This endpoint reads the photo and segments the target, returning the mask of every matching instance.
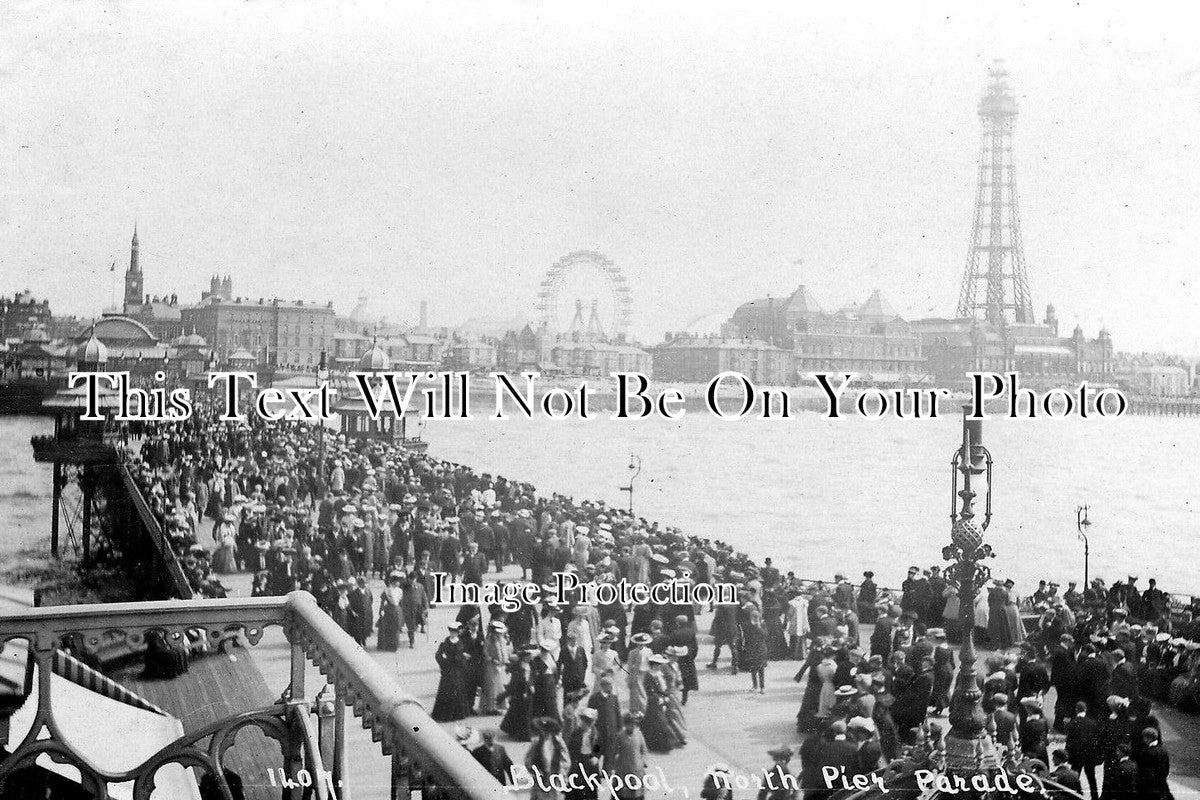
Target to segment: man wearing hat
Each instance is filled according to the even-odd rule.
[[[877,620],[870,641],[870,654],[880,656],[885,663],[889,661],[892,651],[899,618],[901,612],[898,606],[892,605],[889,609],[887,614]]]
[[[730,768],[723,764],[715,764],[710,767],[705,776],[700,794],[701,800],[733,800],[733,786]]]
[[[758,800],[793,800],[797,797],[800,784],[796,776],[791,773],[788,766],[793,756],[792,748],[783,744],[768,751],[768,755],[773,759],[773,764],[765,770],[761,782],[761,788],[758,795]],[[823,782],[819,786],[827,789]]]
[[[858,590],[857,605],[860,624],[871,624],[875,622],[876,616],[876,609],[875,605],[878,592],[878,588],[874,581],[874,571],[863,571],[863,580]]]
[[[599,745],[604,756],[604,763],[606,767],[612,763],[616,757],[618,734],[621,728],[622,713],[619,700],[614,691],[613,679],[611,675],[603,675],[597,679],[595,690],[587,702],[587,708],[596,712],[596,729],[599,740]]]
[[[373,633],[374,621],[374,613],[373,594],[368,586],[366,578],[359,576],[355,582],[354,588],[350,591],[349,596],[351,602],[349,623],[351,635],[361,647],[365,647],[367,638]]]
[[[566,643],[559,653],[558,662],[564,694],[586,688],[589,662],[587,651],[580,642],[578,629],[569,626],[565,635]]]
[[[512,762],[505,748],[495,742],[495,730],[485,730],[481,733],[483,743],[471,751],[474,758],[502,785],[508,786],[514,784],[511,772]]]
[[[570,797],[582,800],[595,800],[597,792],[591,787],[601,768],[601,759],[604,753],[600,737],[595,724],[599,714],[594,708],[586,707],[579,710],[577,714],[578,724],[571,730],[566,740],[567,748],[572,764],[572,771],[578,774],[577,782],[581,789],[570,793]]]

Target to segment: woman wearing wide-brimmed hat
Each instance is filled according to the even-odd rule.
[[[438,647],[435,657],[441,673],[434,705],[431,714],[433,719],[440,722],[455,721],[467,718],[471,709],[471,700],[465,690],[466,679],[465,674],[468,658],[461,637],[461,624],[456,622],[448,626],[448,635]]]
[[[520,649],[510,660],[509,671],[510,680],[505,690],[498,700],[507,700],[508,708],[500,724],[500,729],[518,741],[528,741],[531,733],[531,716],[530,712],[532,692],[531,675],[531,659],[538,649],[535,645]]]
[[[486,715],[499,714],[499,697],[503,689],[503,672],[508,664],[513,651],[505,623],[501,621],[493,621],[488,624],[488,629],[484,642],[483,655],[485,660],[480,689],[480,713]]]
[[[644,677],[647,697],[646,713],[641,726],[648,750],[658,753],[668,753],[686,743],[672,726],[668,714],[669,699],[667,681],[664,673],[667,663],[667,657],[655,653],[649,659],[650,669]]]
[[[534,778],[530,793],[531,800],[563,800],[564,793],[557,788],[565,784],[564,779],[571,765],[566,745],[561,735],[561,723],[556,717],[540,717],[533,721],[534,734],[525,759],[525,765]]]
[[[378,650],[393,652],[399,648],[401,630],[403,623],[403,614],[402,607],[404,591],[401,585],[405,576],[399,570],[388,573],[384,588],[380,595],[377,641]]]

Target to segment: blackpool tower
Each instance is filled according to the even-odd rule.
[[[959,318],[980,318],[997,327],[1035,322],[1023,251],[1013,157],[1012,134],[1017,107],[1008,83],[1008,74],[1003,61],[996,60],[989,70],[989,82],[977,110],[982,123],[982,138],[974,219],[969,252],[963,278],[957,310]]]

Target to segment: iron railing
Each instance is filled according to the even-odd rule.
[[[237,731],[253,725],[280,744],[284,763],[276,765],[288,774],[327,775],[329,780],[282,788],[283,797],[295,799],[348,800],[353,782],[346,768],[345,706],[351,707],[391,762],[391,798],[407,798],[418,791],[467,800],[503,797],[506,790],[427,714],[424,707],[327,615],[308,592],[294,592],[282,598],[218,599],[48,607],[0,617],[0,643],[24,638],[38,669],[37,711],[29,731],[19,743],[1,742],[10,754],[0,765],[0,797],[5,783],[17,770],[32,766],[41,754],[79,769],[81,786],[99,800],[108,800],[110,785],[134,782],[134,800],[150,800],[156,771],[171,763],[215,776],[225,800],[233,800],[224,776],[224,757]],[[290,684],[272,706],[242,711],[177,739],[134,768],[119,773],[104,770],[72,747],[69,735],[71,721],[55,714],[51,687],[52,659],[66,638],[92,653],[123,635],[131,649],[141,649],[149,633],[160,632],[178,646],[186,646],[186,635],[202,635],[210,647],[224,647],[239,641],[257,645],[266,627],[281,626],[291,646]],[[315,700],[305,699],[305,672],[313,662],[333,689],[333,704],[328,703],[325,685]]]
[[[152,511],[129,469],[128,463],[124,463],[118,468],[121,482],[146,533],[158,555],[158,559],[166,573],[166,582],[176,597],[183,599],[192,599],[193,591],[176,553],[174,545],[166,534]]]

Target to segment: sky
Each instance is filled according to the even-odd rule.
[[[212,273],[232,274],[236,296],[327,300],[347,314],[363,293],[389,318],[415,321],[420,300],[428,300],[431,324],[533,314],[539,284],[550,265],[572,250],[598,250],[618,265],[631,290],[634,335],[654,343],[664,331],[709,324],[755,296],[785,296],[804,283],[827,310],[864,298],[877,287],[906,318],[952,315],[970,240],[980,129],[976,108],[993,58],[1006,58],[1019,108],[1014,143],[1026,258],[1035,309],[1053,302],[1064,327],[1109,328],[1118,349],[1200,353],[1200,283],[1195,276],[1200,237],[1200,55],[1188,6],[1042,2],[829,4],[464,3],[114,2],[14,2],[0,5],[0,293],[29,288],[62,312],[92,316],[116,299],[136,220],[147,292],[196,301]]]

